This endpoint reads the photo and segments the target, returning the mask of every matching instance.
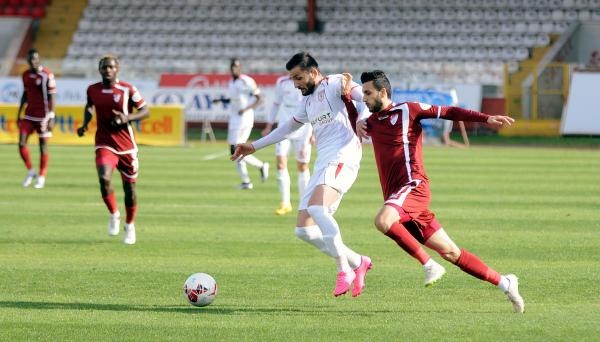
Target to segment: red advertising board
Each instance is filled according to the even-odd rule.
[[[232,75],[228,74],[161,74],[159,83],[159,87],[197,88],[208,87],[226,87]],[[278,78],[283,74],[247,74],[256,81],[258,86],[273,86]]]

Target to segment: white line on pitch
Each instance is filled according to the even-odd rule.
[[[222,152],[205,155],[200,159],[204,161],[212,160],[225,156],[229,154],[228,151],[224,151]]]

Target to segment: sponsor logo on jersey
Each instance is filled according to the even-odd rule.
[[[333,119],[333,115],[329,112],[328,112],[319,116],[310,122],[314,126],[321,126],[330,123]]]

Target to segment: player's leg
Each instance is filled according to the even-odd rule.
[[[524,309],[524,302],[518,291],[518,280],[516,276],[512,275],[502,275],[487,265],[475,255],[463,248],[459,248],[443,229],[441,227],[426,240],[425,244],[439,253],[443,258],[456,265],[465,272],[477,278],[488,282],[496,286],[507,295],[512,304],[515,311],[521,313]]]
[[[22,187],[28,187],[37,176],[32,166],[29,150],[27,146],[27,142],[30,135],[33,131],[32,121],[24,119],[20,121],[19,128],[19,144],[18,142],[19,153],[27,169],[27,174],[25,178],[22,183]]]
[[[235,166],[238,173],[241,179],[241,183],[239,186],[240,189],[252,189],[253,185],[250,180],[245,159],[247,158],[243,158],[235,161]],[[230,145],[230,153],[232,156],[235,150],[235,145],[247,141],[247,136],[245,140],[243,135],[242,137],[242,130],[238,127],[231,127],[231,125],[228,129],[228,142]]]
[[[260,160],[251,154],[244,157],[243,160],[246,163],[259,169],[261,176],[261,181],[264,182],[268,179],[269,175],[269,163]],[[247,142],[250,136],[252,130],[252,126],[244,126],[240,128],[238,134],[238,143],[243,143]]]
[[[431,258],[427,252],[423,249],[421,244],[410,231],[414,230],[414,224],[411,220],[410,216],[400,207],[394,205],[393,201],[389,201],[379,211],[375,218],[375,225],[379,231],[394,241],[408,254],[417,260],[423,266],[425,273],[425,277],[424,282],[425,286],[430,286],[442,278],[445,273],[445,269]]]
[[[45,186],[45,180],[46,176],[49,157],[48,143],[49,137],[41,134],[39,138],[40,158],[40,168],[39,175],[33,188],[40,189]]]
[[[113,171],[118,162],[118,157],[112,152],[103,148],[96,149],[96,166],[102,198],[109,212],[109,218],[107,228],[108,234],[112,236],[118,235],[120,223],[120,213],[117,206],[116,199],[112,183],[112,177]]]
[[[137,211],[137,206],[136,183],[138,174],[139,164],[136,151],[135,153],[119,155],[119,162],[117,167],[121,175],[124,194],[124,202],[126,210],[126,221],[124,227],[125,234],[124,235],[124,243],[130,245],[136,243],[136,234],[134,221]]]
[[[309,165],[311,154],[312,145],[310,143],[310,129],[307,134],[308,136],[301,139],[295,139],[292,141],[294,145],[296,156],[298,175],[298,187],[299,197],[302,198],[307,184],[310,178],[310,174]]]
[[[284,215],[292,211],[290,195],[290,177],[287,165],[287,157],[290,147],[290,139],[284,139],[276,144],[275,148],[277,173],[276,177],[281,199],[279,207],[274,211],[278,215]]]

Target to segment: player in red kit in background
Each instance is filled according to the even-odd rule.
[[[23,73],[22,77],[24,89],[17,115],[17,124],[19,128],[19,152],[28,170],[28,174],[22,184],[26,188],[36,179],[35,188],[39,189],[44,187],[48,161],[49,157],[48,148],[48,140],[52,135],[51,131],[54,121],[54,110],[56,87],[54,76],[50,70],[40,64],[40,60],[38,52],[34,49],[30,49],[28,53],[28,63],[30,68]],[[34,131],[38,133],[39,137],[40,157],[40,165],[39,176],[33,169],[27,145],[27,141],[29,137]],[[21,120],[21,113],[26,103],[25,117]]]
[[[114,236],[119,234],[120,220],[120,213],[117,207],[114,191],[111,181],[114,168],[118,169],[121,175],[125,197],[126,218],[124,244],[135,244],[136,240],[134,221],[137,208],[137,201],[135,187],[138,171],[138,150],[130,121],[143,119],[149,116],[148,107],[138,91],[134,86],[118,79],[119,61],[115,56],[107,55],[102,58],[99,63],[99,71],[102,77],[102,81],[89,86],[87,90],[87,103],[84,110],[84,119],[82,127],[78,128],[77,132],[80,137],[84,135],[92,118],[92,111],[96,113],[97,127],[95,143],[96,164],[102,197],[109,211],[108,234]],[[137,111],[133,112],[134,106]]]
[[[502,275],[489,267],[473,254],[455,244],[429,209],[429,205],[431,197],[428,178],[425,172],[422,155],[422,132],[420,119],[440,118],[447,120],[482,122],[497,126],[509,125],[515,120],[507,116],[489,115],[457,107],[441,106],[410,102],[402,103],[394,103],[391,99],[391,85],[385,73],[379,70],[361,74],[363,99],[372,114],[369,118],[359,121],[356,128],[357,135],[362,138],[371,137],[382,190],[384,198],[384,204],[375,218],[375,225],[380,231],[393,240],[410,255],[417,259],[425,268],[425,285],[431,285],[445,274],[445,269],[433,260],[421,246],[422,244],[436,251],[446,260],[456,265],[468,274],[495,285],[506,294],[513,306],[515,312],[522,313],[524,309],[524,302],[518,290],[518,278],[514,275]],[[345,75],[346,84],[351,84],[351,76]],[[346,85],[344,93],[349,94],[351,90]]]

